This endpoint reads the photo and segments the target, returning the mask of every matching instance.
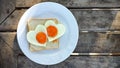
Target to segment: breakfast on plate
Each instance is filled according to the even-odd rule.
[[[29,19],[27,23],[28,30],[27,35],[27,40],[29,43],[29,47],[30,51],[39,51],[43,50],[54,49],[59,48],[59,39],[65,32],[65,26],[59,22],[56,18],[51,18],[41,19],[31,18],[33,19]]]

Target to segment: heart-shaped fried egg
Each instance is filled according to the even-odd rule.
[[[45,26],[47,31],[48,36],[48,40],[51,41],[52,41],[61,37],[65,32],[65,26],[62,24],[56,24],[53,20],[49,20],[45,22]]]
[[[39,46],[46,46],[47,38],[47,32],[45,26],[41,25],[37,25],[37,26],[34,31],[29,31],[27,34],[27,38],[28,42],[34,45]]]

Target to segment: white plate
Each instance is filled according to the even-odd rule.
[[[75,18],[71,12],[65,7],[64,6],[57,3],[49,2],[42,2],[44,3],[40,3],[33,6],[26,11],[21,18],[18,25],[17,33],[17,37],[19,45],[24,54],[30,59],[35,62],[40,64],[47,65],[51,65],[59,63],[63,61],[69,57],[70,55],[74,50],[76,46],[78,39],[79,32],[78,31],[78,26]],[[27,31],[26,26],[27,23],[25,22],[30,18],[57,18],[61,23],[65,25],[66,29],[66,31],[64,35],[60,38],[60,48],[51,50],[48,50],[36,52],[32,52],[29,50],[29,46],[27,41],[26,36]]]

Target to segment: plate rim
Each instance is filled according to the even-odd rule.
[[[21,16],[20,20],[19,20],[18,27],[17,27],[17,41],[18,41],[19,46],[24,55],[25,54],[25,56],[34,62],[38,63],[38,64],[42,64],[42,65],[53,65],[53,64],[57,64],[57,63],[53,63],[53,64],[42,64],[42,63],[39,63],[33,60],[25,54],[25,52],[22,50],[22,47],[20,46],[19,36],[18,36],[19,34],[18,34],[18,30],[20,27],[19,27],[20,22],[22,19],[25,13],[27,13],[27,11],[29,11],[31,8],[37,5],[39,5],[39,4],[52,3],[52,4],[58,4],[58,5],[61,5],[62,7],[66,8],[68,12],[69,11],[74,19],[77,27],[76,28],[77,28],[76,32],[77,32],[77,41],[75,41],[74,45],[75,44],[75,48],[74,48],[71,53],[74,51],[77,45],[77,43],[79,38],[79,29],[78,29],[78,24],[76,19],[70,10],[65,7],[66,7],[58,3],[55,3],[55,2],[43,2],[33,5],[32,7],[25,11],[25,13]],[[68,58],[71,55],[68,56],[63,61]],[[58,63],[60,63],[59,61]],[[62,61],[61,62],[62,62]]]

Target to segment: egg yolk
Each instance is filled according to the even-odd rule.
[[[57,31],[58,32],[56,27],[55,26],[51,26],[51,25],[47,27],[47,32],[49,37],[55,37],[57,35]]]
[[[46,34],[44,32],[40,32],[36,34],[36,39],[39,43],[44,44],[47,40]]]

